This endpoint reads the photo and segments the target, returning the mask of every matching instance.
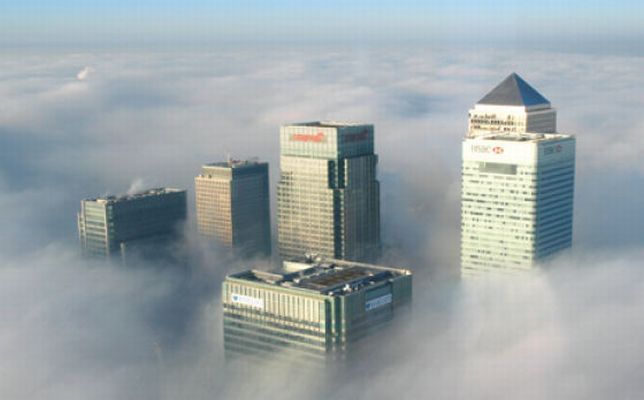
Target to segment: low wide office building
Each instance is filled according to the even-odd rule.
[[[412,284],[412,274],[408,269],[393,268],[333,259],[308,259],[302,262],[285,261],[283,270],[275,272],[251,270],[229,275],[223,283],[222,299],[224,315],[224,341],[227,356],[239,354],[264,355],[278,351],[295,356],[299,360],[323,361],[341,359],[354,342],[381,328],[393,315],[396,309],[411,300]]]
[[[186,219],[187,207],[185,190],[166,188],[157,188],[137,193],[118,196],[110,196],[81,200],[81,209],[77,217],[80,244],[84,255],[111,258],[115,256],[125,260],[126,253],[137,253],[158,256],[164,252],[158,250],[164,250],[169,241],[176,239],[179,227]]]

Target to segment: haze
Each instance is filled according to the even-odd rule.
[[[627,46],[604,48],[584,39],[574,43],[549,39],[549,45],[521,46],[487,37],[484,45],[386,42],[356,43],[344,37],[336,43],[259,43],[255,41],[193,46],[136,44],[136,50],[117,40],[94,46],[98,30],[71,45],[65,36],[80,33],[75,25],[58,29],[60,47],[47,46],[44,32],[26,47],[15,19],[0,60],[0,399],[23,399],[414,398],[629,399],[643,396],[644,273],[641,268],[644,251],[644,179],[642,97],[644,58]],[[240,158],[257,156],[271,163],[271,197],[278,178],[278,125],[321,118],[375,123],[376,152],[379,156],[385,264],[409,267],[415,272],[413,307],[370,341],[360,358],[339,378],[329,381],[315,373],[269,364],[240,373],[223,362],[220,280],[229,271],[269,264],[264,260],[241,263],[199,243],[189,222],[181,249],[190,251],[191,268],[143,263],[130,269],[79,258],[75,217],[81,198],[161,185],[193,189],[193,178],[202,163],[223,159],[228,152]],[[519,73],[558,108],[558,130],[577,135],[574,249],[553,261],[537,277],[457,283],[452,278],[458,269],[460,194],[460,143],[466,129],[468,108],[513,70]],[[634,40],[639,33],[628,33],[630,17],[614,12],[605,24]],[[27,10],[14,4],[7,9],[22,16]],[[634,10],[641,6],[627,1],[620,10]],[[194,199],[189,199],[190,222],[194,219]]]

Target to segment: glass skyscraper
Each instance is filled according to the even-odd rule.
[[[461,269],[462,275],[470,275],[486,271],[505,272],[531,268],[539,261],[571,246],[572,236],[575,158],[575,137],[556,133],[555,112],[545,98],[516,74],[512,74],[482,99],[470,113],[470,129],[463,143]],[[541,131],[526,131],[533,128]]]
[[[301,257],[308,253],[339,259],[362,261],[373,261],[380,255],[380,216],[379,183],[376,177],[377,157],[374,153],[374,130],[372,125],[329,122],[312,122],[282,126],[280,133],[281,154],[280,165],[281,172],[278,187],[278,227],[280,255],[286,259]]]
[[[203,166],[201,173],[195,178],[196,196],[196,206],[198,229],[201,234],[216,241],[219,245],[229,249],[241,256],[270,255],[271,245],[268,163],[250,160],[246,161],[229,160],[224,162],[211,163]]]

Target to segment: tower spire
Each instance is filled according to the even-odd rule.
[[[477,104],[497,105],[516,106],[522,106],[529,107],[539,105],[550,105],[550,102],[516,73],[513,72],[480,100]]]

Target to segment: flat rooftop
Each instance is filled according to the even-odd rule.
[[[542,142],[552,140],[559,140],[573,137],[573,135],[556,133],[496,133],[480,134],[468,135],[467,138],[469,139],[492,140],[496,140],[516,142]]]
[[[316,127],[331,128],[348,127],[363,126],[372,125],[370,124],[359,123],[353,122],[329,121],[316,121],[312,122],[308,122],[288,124],[285,126],[305,126]]]
[[[330,259],[311,261],[288,261],[284,263],[286,269],[275,271],[268,271],[250,270],[230,275],[226,278],[231,278],[277,286],[299,289],[327,295],[340,295],[356,291],[381,282],[407,275],[411,275],[411,271],[400,268],[392,268],[368,264]]]
[[[203,165],[203,168],[241,168],[266,164],[266,162],[262,162],[257,159],[239,160],[232,159],[227,161],[214,162]]]
[[[84,201],[109,202],[115,203],[116,202],[128,201],[147,197],[158,196],[172,193],[183,192],[187,191],[183,189],[169,188],[154,188],[143,191],[134,193],[130,193],[121,195],[113,195],[94,198],[84,199]]]

